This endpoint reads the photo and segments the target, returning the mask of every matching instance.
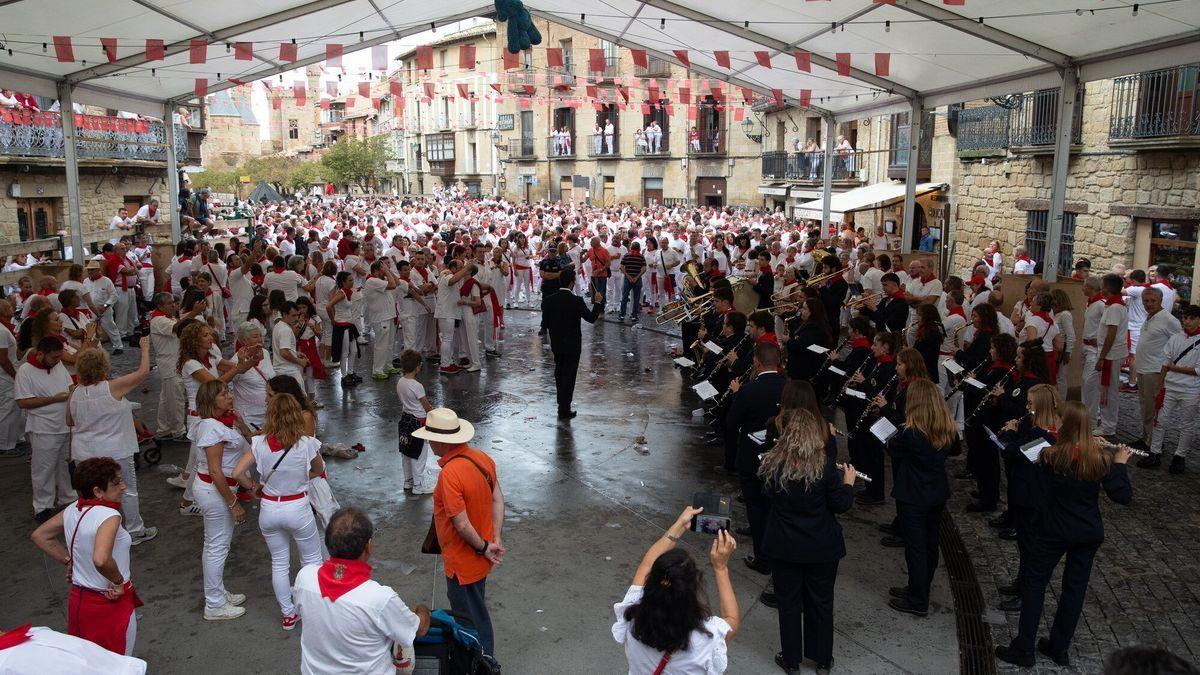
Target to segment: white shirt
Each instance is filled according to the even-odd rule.
[[[861,276],[861,283],[866,293],[878,292],[882,291],[882,283],[881,279],[884,274],[883,270],[876,267],[871,267]]]
[[[88,279],[83,283],[98,310],[102,312],[105,306],[116,304],[117,298],[117,291],[112,281],[107,277],[102,275],[96,279]]]
[[[373,323],[392,320],[397,316],[395,296],[388,288],[388,280],[376,277],[366,279],[363,289],[365,315],[368,319],[369,323]]]
[[[419,419],[424,419],[427,415],[420,400],[426,396],[426,392],[421,382],[415,379],[401,376],[396,382],[396,389],[403,411]]]
[[[145,675],[148,665],[141,659],[114,653],[88,640],[57,632],[46,627],[32,627],[29,631],[30,639],[18,645],[0,651],[0,675],[21,675],[56,672],[77,675]]]
[[[446,269],[438,278],[437,284],[436,305],[434,309],[434,317],[438,319],[453,319],[460,318],[460,312],[457,302],[460,296],[461,280],[453,284],[448,282],[455,274]]]
[[[68,404],[72,419],[71,458],[77,462],[96,457],[105,457],[121,459],[133,456],[137,446],[136,434],[132,414],[132,403],[126,399],[117,399],[112,396],[109,381],[102,381],[91,385],[79,385],[71,394]]]
[[[732,629],[725,620],[717,616],[711,616],[704,621],[704,626],[710,635],[697,631],[691,632],[688,649],[674,652],[664,670],[662,675],[678,675],[689,674],[718,675],[725,672],[728,662],[726,636]],[[630,586],[623,599],[614,605],[616,620],[612,627],[612,635],[617,642],[624,645],[630,675],[643,675],[654,672],[663,656],[663,652],[648,647],[633,637],[630,622],[625,619],[625,610],[642,600],[643,586]]]
[[[118,518],[118,528],[111,554],[120,574],[123,579],[130,580],[130,553],[131,537],[120,523],[121,511],[106,506],[98,505],[80,510],[75,502],[63,510],[64,537],[69,545],[74,538],[71,575],[72,583],[94,590],[102,590],[110,587],[111,582],[96,569],[93,560],[93,553],[96,533],[103,523],[114,517]]]
[[[153,223],[157,223],[159,219],[159,214],[161,213],[161,209],[158,210],[152,218],[150,215],[150,204],[142,205],[135,215],[135,220],[138,221],[145,219]]]
[[[1042,342],[1043,351],[1048,352],[1054,351],[1054,338],[1058,335],[1059,330],[1053,318],[1048,321],[1031,311],[1026,315],[1026,321],[1023,331],[1023,336],[1028,334],[1030,326],[1035,329],[1034,338]]]
[[[1084,317],[1084,326],[1082,339],[1086,341],[1090,340],[1097,344],[1087,346],[1095,348],[1099,347],[1097,340],[1100,323],[1106,305],[1101,301],[1097,300],[1088,304],[1085,310]]]
[[[1165,352],[1166,344],[1172,336],[1182,333],[1182,327],[1180,321],[1164,309],[1160,309],[1157,313],[1147,318],[1141,328],[1136,362],[1138,374],[1159,373],[1166,357]]]
[[[254,293],[254,289],[249,275],[242,273],[240,267],[229,272],[228,285],[231,296],[231,317],[244,317],[248,312]]]
[[[334,602],[322,596],[317,577],[320,564],[304,566],[297,574],[293,590],[296,608],[304,617],[301,627],[301,657],[300,672],[304,675],[393,675],[396,671],[392,661],[392,644],[399,644],[407,648],[415,639],[421,621],[401,600],[392,588],[370,579],[342,595]]]
[[[1128,311],[1128,320],[1130,333],[1137,335],[1141,329],[1143,323],[1147,317],[1147,312],[1142,300],[1142,295],[1146,287],[1138,285],[1134,285],[1124,289],[1123,293]]]
[[[151,345],[160,377],[177,377],[176,369],[179,351],[179,342],[173,331],[178,319],[165,316],[154,316],[150,321],[150,333]]]
[[[321,443],[316,438],[309,436],[302,436],[284,459],[280,461],[281,454],[286,448],[272,453],[264,435],[257,435],[252,437],[251,449],[258,472],[266,481],[263,487],[264,494],[275,496],[285,496],[303,493],[308,490],[309,480],[308,473],[313,459],[318,456]],[[279,503],[265,500],[263,505]],[[275,466],[279,462],[273,473],[271,468]]]
[[[1014,262],[1014,269],[1012,273],[1022,275],[1030,275],[1035,274],[1036,266],[1036,262],[1032,260],[1027,260],[1019,259]]]
[[[15,336],[6,326],[0,325],[0,349],[7,349],[7,357],[14,366],[19,365],[17,357],[17,342]],[[13,377],[9,375],[6,371],[0,368],[0,381],[5,381],[10,388],[13,382]]]
[[[1164,362],[1200,371],[1200,346],[1193,348],[1184,355],[1185,350],[1200,339],[1200,335],[1189,337],[1185,332],[1181,331],[1172,336],[1167,343],[1164,356]],[[1167,373],[1164,379],[1164,385],[1168,391],[1192,395],[1200,394],[1200,376],[1181,373],[1171,371]]]
[[[48,372],[43,368],[39,368],[25,361],[17,370],[14,386],[14,400],[55,396],[68,391],[72,383],[71,375],[61,361]],[[57,434],[65,434],[69,432],[65,424],[66,400],[44,406],[25,410],[26,416],[25,430],[30,433]]]
[[[288,374],[298,373],[302,370],[300,366],[284,358],[282,354],[282,350],[290,350],[293,356],[300,356],[297,347],[297,336],[292,326],[283,321],[277,321],[273,326],[271,335],[272,349],[271,362],[276,372]]]
[[[1162,293],[1162,307],[1169,312],[1174,309],[1178,294],[1177,290],[1163,282],[1158,282],[1151,285],[1151,287],[1159,289]]]
[[[1122,304],[1115,303],[1106,307],[1103,313],[1100,332],[1097,337],[1098,347],[1103,348],[1106,333],[1109,326],[1116,326],[1115,336],[1106,358],[1110,360],[1123,360],[1128,354],[1127,334],[1128,330],[1128,309]]]
[[[231,477],[234,468],[245,451],[246,442],[238,430],[227,426],[220,421],[210,418],[200,419],[196,432],[197,461],[196,466],[197,472],[211,475],[205,449],[218,444],[223,444],[221,459],[221,468],[223,476]]]
[[[240,413],[247,425],[254,429],[261,428],[265,421],[265,413],[267,402],[266,389],[267,381],[277,375],[270,359],[261,359],[257,365],[244,373],[235,375],[230,384],[231,389],[234,399],[234,409]],[[238,363],[238,357],[236,353],[230,360],[234,363]]]
[[[272,290],[281,290],[288,301],[294,302],[299,296],[301,288],[306,282],[303,276],[292,270],[285,270],[281,272],[276,272],[272,270],[264,275],[263,289],[268,296]]]

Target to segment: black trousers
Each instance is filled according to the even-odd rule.
[[[774,559],[771,564],[775,590],[778,600],[779,629],[783,660],[790,667],[798,667],[804,658],[811,658],[819,667],[832,665],[834,627],[833,623],[834,591],[839,561],[816,563],[797,563]]]
[[[898,523],[905,546],[905,558],[908,571],[908,595],[910,600],[921,609],[928,609],[930,588],[939,560],[939,534],[938,529],[945,504],[931,507],[902,503],[897,503]]]
[[[1061,541],[1051,541],[1039,537],[1032,542],[1027,567],[1027,578],[1022,586],[1022,603],[1018,633],[1009,647],[1019,655],[1032,655],[1045,600],[1045,592],[1060,558],[1066,557],[1057,609],[1049,634],[1050,648],[1054,653],[1063,653],[1069,648],[1082,611],[1092,567],[1100,542],[1073,544]]]
[[[547,328],[546,323],[546,303],[551,294],[560,288],[557,281],[546,281],[541,286],[541,290],[540,311],[541,315],[540,320],[540,329],[544,330]]]
[[[747,476],[743,474],[740,478],[742,493],[744,498],[748,521],[752,536],[753,554],[758,561],[766,561],[765,557],[760,556],[765,527],[769,509],[769,503],[763,493],[761,480],[756,476]]]
[[[1018,569],[1015,581],[1019,588],[1022,588],[1028,577],[1028,565],[1030,558],[1037,515],[1036,509],[1014,505],[1010,502],[1009,508],[1017,535],[1016,540],[1019,554]]]
[[[848,441],[848,448],[851,462],[860,471],[868,475],[873,480],[865,485],[863,492],[873,499],[885,499],[885,452],[883,447],[868,430],[864,429],[858,433],[851,435]]]
[[[569,414],[573,398],[580,358],[581,351],[567,352],[554,351],[555,365],[554,374],[559,415]]]
[[[979,501],[985,505],[993,506],[999,503],[1001,469],[999,451],[986,435],[981,426],[973,425],[967,427],[965,431],[968,447],[968,456],[974,453],[974,466],[970,468],[976,477],[977,487],[980,494]]]

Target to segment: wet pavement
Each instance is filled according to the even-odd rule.
[[[608,321],[584,329],[585,344],[575,401],[579,416],[569,424],[556,423],[551,354],[537,336],[537,313],[512,311],[502,346],[503,358],[486,360],[481,373],[439,377],[428,364],[421,376],[432,404],[450,406],[477,426],[475,445],[495,457],[506,498],[506,562],[489,576],[488,599],[496,632],[497,655],[507,673],[626,673],[622,648],[611,639],[612,605],[621,599],[644,552],[698,490],[735,493],[735,483],[712,473],[722,451],[702,444],[703,426],[691,413],[700,403],[673,367],[667,349],[677,338]],[[247,594],[245,617],[213,624],[202,620],[201,519],[177,514],[178,491],[164,484],[168,472],[144,466],[139,473],[143,517],[161,530],[158,538],[133,550],[134,580],[146,605],[140,609],[136,655],[149,661],[152,672],[294,672],[298,669],[300,631],[283,633],[269,581],[269,557],[256,524],[256,506],[235,535],[225,577],[228,590]],[[336,383],[319,387],[321,439],[330,443],[363,443],[368,450],[354,460],[328,460],[330,482],[340,503],[365,508],[376,522],[374,578],[395,588],[403,600],[446,607],[444,577],[435,558],[418,553],[432,510],[432,497],[405,495],[396,443],[397,400],[393,383],[368,380],[345,393]],[[848,551],[837,581],[835,655],[838,673],[951,673],[959,670],[954,605],[943,569],[935,578],[930,616],[922,620],[887,609],[887,588],[904,582],[903,550],[880,548],[875,525],[892,517],[891,503],[886,508],[854,508],[842,518]],[[0,591],[0,629],[26,622],[66,630],[63,569],[42,556],[30,542],[28,459],[0,460],[5,545],[0,559],[10,578]],[[777,673],[773,658],[779,648],[776,612],[754,601],[768,579],[743,566],[750,542],[743,537],[730,569],[743,623],[730,648],[730,673]],[[141,417],[153,426],[158,377],[152,374],[147,391],[131,397],[146,404]],[[707,558],[709,537],[689,533],[683,542],[697,558]],[[186,445],[167,445],[162,464],[184,464]],[[117,373],[133,369],[131,350],[115,360]],[[711,606],[718,605],[709,565],[703,562]]]

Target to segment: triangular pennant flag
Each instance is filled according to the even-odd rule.
[[[195,78],[194,83],[194,95],[199,98],[202,98],[207,95],[208,87],[208,78]]]
[[[506,47],[501,49],[503,70],[510,70],[520,68],[519,59],[519,54],[515,54],[508,51]],[[432,55],[430,53],[430,59],[432,59]]]
[[[697,107],[690,105],[687,108],[687,119],[690,121],[695,121],[697,118]]]
[[[741,107],[734,108],[734,121],[739,122],[743,121],[745,114],[745,109]]]
[[[673,50],[673,53],[678,60],[680,61],[685,68],[690,68],[690,58],[687,50]]]
[[[490,87],[495,90],[498,94],[503,94],[503,91],[500,84],[498,83],[490,83]]]
[[[359,96],[366,98],[370,98],[370,91],[371,87],[369,82],[357,82],[357,89]]]
[[[691,89],[688,87],[680,87],[678,90],[678,97],[681,102],[690,103],[691,95]]]
[[[372,107],[377,110],[379,110],[381,106],[382,100],[381,98],[372,98],[371,101]]]
[[[456,85],[459,96],[465,99],[470,98],[470,94],[466,83],[459,83]]]
[[[767,51],[755,51],[754,53],[758,64],[761,66],[769,69],[772,68],[771,57],[770,53]]]
[[[306,94],[305,81],[298,80],[293,82],[293,94],[295,101],[295,105],[302,107],[306,104]]]
[[[394,80],[389,82],[389,91],[393,96],[400,97],[403,95],[403,87],[402,82]]]
[[[803,50],[796,50],[794,53],[797,69],[801,72],[811,72],[811,56],[810,52]]]
[[[57,61],[62,62],[73,62],[74,58],[72,42],[70,36],[53,36],[52,40],[54,45],[55,53]]]
[[[236,42],[234,46],[235,60],[242,61],[249,61],[253,59],[253,43],[249,42]]]
[[[476,67],[476,46],[473,44],[465,44],[460,46],[459,53],[459,68],[463,70],[474,70]]]
[[[386,71],[388,63],[388,46],[384,44],[382,45],[376,45],[371,48],[371,54],[372,70],[379,71]]]
[[[424,86],[425,96],[429,98],[434,98],[434,83],[430,82],[424,82],[423,84]]]
[[[354,108],[356,104],[356,98],[352,96],[348,96],[345,101],[345,109],[349,110]]]
[[[532,101],[527,98],[520,98],[519,100],[521,109],[532,109]]]
[[[297,59],[297,44],[286,42],[281,42],[279,50],[279,60],[287,62],[295,62]]]
[[[165,48],[164,41],[160,39],[146,39],[145,57],[147,61],[152,61],[163,60],[165,57]]]
[[[810,107],[811,103],[811,90],[807,89],[800,90],[799,101],[799,105],[804,108]]]
[[[532,85],[525,85],[523,89],[527,95],[533,95],[536,91],[536,87]]]
[[[117,38],[100,38],[103,51],[109,63],[114,63],[117,59]]]
[[[203,39],[191,39],[189,45],[189,64],[204,64],[207,60],[207,53],[208,43]]]
[[[850,76],[851,66],[851,53],[845,52],[836,53],[837,72],[839,76],[846,77]]]
[[[897,0],[872,0],[874,5],[875,4],[885,4],[894,5],[896,1]]]
[[[588,50],[589,52],[588,67],[589,72],[598,73],[603,73],[605,69],[605,65],[604,50],[593,48]]]
[[[282,98],[273,98],[271,100],[272,108],[275,110],[280,110],[282,107]]]
[[[745,87],[741,87],[741,92],[745,102],[748,103],[753,103],[753,92],[751,88]]]
[[[563,55],[563,48],[552,47],[546,49],[546,54],[547,66],[550,67],[560,68],[564,66]]]
[[[417,46],[415,51],[416,61],[416,65],[419,70],[431,70],[433,67],[433,53],[432,46],[428,45]]]
[[[593,85],[587,85],[585,89],[586,96],[590,98],[597,98],[597,87]]]
[[[650,104],[646,103],[642,103],[640,107],[642,115],[647,115],[651,114],[651,108]]]
[[[330,99],[324,98],[320,100],[319,107],[323,110],[329,110],[331,106],[330,105]]]
[[[890,53],[884,52],[877,52],[875,55],[875,74],[881,77],[885,77],[889,76],[890,70]]]
[[[727,69],[731,69],[731,65],[729,51],[725,50],[714,51],[714,56],[718,66]]]
[[[630,49],[630,51],[634,65],[639,68],[648,68],[648,59],[647,50],[643,49]]]
[[[232,83],[239,86],[243,86],[251,83],[250,81],[237,78],[230,77],[229,80]]]
[[[341,44],[329,43],[325,45],[325,60],[327,68],[340,68],[342,64],[343,47]]]

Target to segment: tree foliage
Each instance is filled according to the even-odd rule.
[[[191,184],[198,189],[207,187],[219,192],[236,192],[242,177],[249,177],[250,186],[264,180],[281,193],[286,194],[303,191],[312,184],[322,182],[325,171],[318,160],[307,161],[279,156],[253,157],[233,168],[219,168],[211,167],[190,176]]]
[[[344,136],[323,154],[321,161],[323,175],[326,179],[336,183],[347,183],[356,185],[365,191],[377,183],[378,178],[384,173],[386,163],[391,157],[391,150],[385,138],[380,136],[362,139]]]

